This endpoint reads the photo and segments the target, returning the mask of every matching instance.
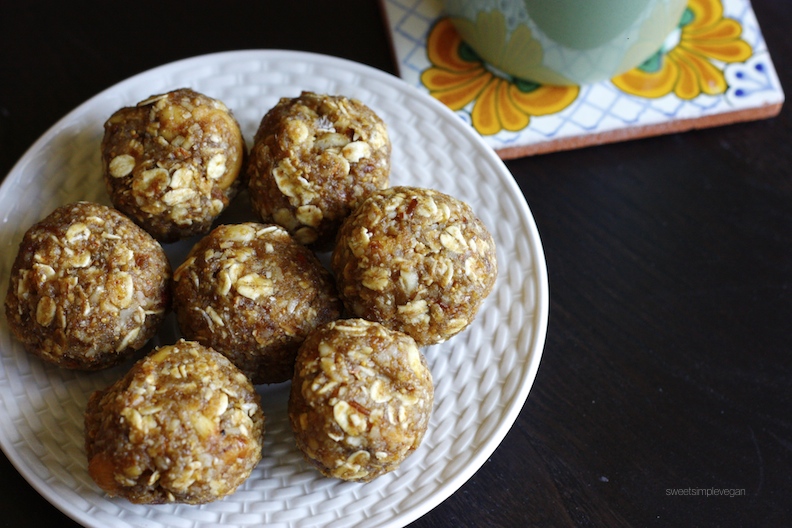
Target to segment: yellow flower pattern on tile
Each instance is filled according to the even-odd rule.
[[[427,52],[431,66],[422,72],[421,81],[430,94],[456,112],[470,106],[471,125],[482,135],[495,135],[502,131],[518,132],[528,127],[532,117],[558,113],[572,104],[580,94],[580,87],[542,85],[505,74],[482,60],[460,36],[450,19],[441,17],[431,29],[427,39]],[[744,62],[754,53],[751,47],[742,37],[742,27],[738,21],[725,17],[721,0],[690,0],[676,35],[678,42],[657,52],[640,66],[612,79],[612,84],[625,93],[647,98],[658,98],[671,94],[683,100],[691,100],[701,95],[723,95],[728,87],[723,71],[722,64]],[[504,25],[501,55],[506,62],[514,49],[531,50],[535,61],[541,62],[541,50],[526,27],[522,27],[507,39]],[[476,23],[492,25],[505,24],[494,13]],[[468,21],[468,34],[476,37],[476,25]]]
[[[713,61],[728,63],[743,62],[752,55],[752,47],[741,38],[742,29],[738,21],[724,17],[721,0],[690,0],[686,11],[680,23],[678,44],[664,54],[662,50],[638,67],[612,79],[613,84],[626,93],[648,98],[658,98],[673,93],[682,100],[691,100],[702,94],[713,95],[723,94],[728,87],[723,72]]]
[[[557,113],[570,105],[579,95],[579,86],[554,86],[542,85],[497,73],[483,62],[461,38],[449,19],[441,18],[430,31],[427,43],[428,58],[432,65],[421,74],[421,82],[433,96],[453,110],[460,110],[473,103],[471,114],[472,125],[481,135],[493,135],[503,130],[518,131],[527,127],[531,117]],[[530,34],[519,35],[520,42],[504,42],[504,50],[517,46],[530,46]]]

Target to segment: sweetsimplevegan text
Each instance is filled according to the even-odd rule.
[[[729,497],[742,496],[746,495],[746,489],[730,488],[712,488],[714,487],[704,488],[688,487],[686,488],[668,488],[665,490],[667,496],[702,496],[706,497],[719,496],[725,496]]]

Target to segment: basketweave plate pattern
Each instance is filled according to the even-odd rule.
[[[538,232],[526,202],[505,166],[473,131],[444,106],[389,74],[346,60],[309,53],[269,50],[247,50],[202,56],[173,63],[142,73],[102,92],[64,117],[35,143],[10,172],[0,190],[0,278],[5,296],[11,266],[24,231],[59,205],[82,199],[109,204],[101,178],[99,149],[104,121],[118,108],[134,104],[148,96],[186,85],[225,102],[234,112],[249,143],[262,116],[281,97],[294,97],[302,90],[341,94],[361,99],[387,122],[393,146],[391,184],[432,187],[468,202],[491,231],[496,242],[500,267],[497,285],[469,329],[445,343],[424,350],[435,381],[435,409],[422,446],[397,470],[365,485],[322,477],[304,461],[294,444],[286,413],[289,383],[258,387],[267,419],[264,458],[244,485],[230,497],[205,505],[138,505],[106,497],[89,478],[83,444],[83,412],[90,393],[119,379],[133,361],[99,373],[66,371],[46,364],[29,355],[10,336],[4,312],[0,332],[0,445],[17,469],[49,501],[82,525],[106,528],[207,527],[264,525],[278,527],[403,526],[424,514],[457,490],[490,457],[514,422],[527,397],[539,365],[547,328],[548,290],[546,266]],[[255,219],[243,194],[220,221],[233,222]],[[150,346],[172,343],[180,336],[172,314]],[[195,239],[165,246],[173,265],[179,265]]]

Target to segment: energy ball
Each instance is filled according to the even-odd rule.
[[[134,106],[120,109],[107,120],[101,148],[104,179],[113,205],[129,216],[161,242],[170,242],[208,232],[212,223],[229,204],[241,186],[246,148],[239,125],[228,108],[222,102],[188,89],[179,89],[168,93],[152,96]]]
[[[332,267],[336,277],[339,294],[347,309],[355,316],[379,322],[410,335],[421,346],[440,343],[457,334],[472,322],[482,302],[492,290],[497,274],[496,247],[490,234],[468,205],[448,195],[432,190],[413,187],[394,187],[373,193],[347,220],[339,231],[337,244],[332,255]]]
[[[182,340],[174,345],[160,347],[134,365],[122,379],[104,390],[94,392],[90,398],[85,415],[85,443],[89,474],[100,488],[113,497],[121,497],[138,504],[179,503],[198,504],[210,502],[233,493],[248,477],[261,458],[264,430],[264,420],[259,397],[247,378],[224,356],[199,344]]]
[[[288,406],[288,414],[298,447],[309,461],[324,475],[345,480],[366,482],[395,469],[419,446],[426,432],[433,404],[434,391],[431,373],[414,340],[405,334],[391,330],[377,323],[359,319],[335,321],[322,326],[309,335],[301,347],[297,358]]]
[[[70,369],[97,370],[117,364],[143,346],[156,333],[170,304],[169,286],[171,267],[160,244],[129,219],[114,209],[96,203],[78,202],[58,208],[25,233],[11,271],[10,283],[5,302],[7,320],[12,333],[28,351],[51,363]]]
[[[226,356],[257,384],[282,382],[291,379],[297,350],[308,333],[319,325],[339,317],[342,309],[331,276],[309,249],[295,242],[285,230],[279,226],[253,223],[219,226],[194,246],[185,261],[174,273],[174,308],[183,336],[213,348]]]
[[[298,98],[282,98],[263,118],[255,136],[248,167],[249,187],[251,202],[263,221],[275,223],[285,227],[298,242],[320,248],[329,248],[334,241],[337,229],[346,216],[372,191],[387,187],[389,182],[391,145],[385,124],[372,110],[359,101],[345,97],[304,92]]]

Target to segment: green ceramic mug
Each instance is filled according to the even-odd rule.
[[[636,67],[655,53],[678,25],[688,0],[444,0],[445,13],[449,16],[465,42],[490,65],[512,76],[544,84],[567,85],[581,85],[608,79]]]

